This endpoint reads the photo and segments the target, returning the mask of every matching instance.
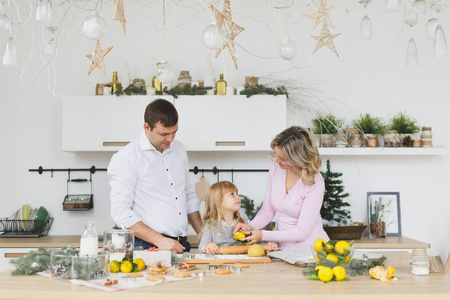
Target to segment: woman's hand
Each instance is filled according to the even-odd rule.
[[[272,251],[277,251],[278,249],[278,247],[276,243],[270,242],[268,244],[267,242],[267,247],[269,252]]]
[[[244,240],[250,241],[246,244],[249,245],[251,245],[261,241],[262,237],[262,231],[260,230],[252,230],[250,231],[243,231],[246,236],[248,236],[244,239],[241,239],[241,241],[246,241]]]
[[[238,232],[241,231],[249,231],[253,230],[253,227],[250,225],[242,223],[238,223],[235,228],[233,232],[233,236],[234,235]]]
[[[206,245],[204,249],[207,254],[218,254],[220,251],[218,247],[215,243],[210,243]]]

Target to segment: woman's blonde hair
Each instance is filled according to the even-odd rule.
[[[293,126],[286,129],[274,138],[271,143],[271,148],[273,149],[277,146],[282,150],[283,156],[283,160],[292,165],[294,169],[300,176],[304,184],[311,185],[315,183],[314,176],[318,173],[321,166],[321,158],[314,139],[307,129],[298,126]]]
[[[230,192],[238,191],[237,187],[232,183],[228,181],[221,181],[211,185],[206,195],[205,202],[205,211],[203,219],[202,231],[209,229],[214,223],[222,234],[220,222],[223,218],[223,215],[221,207],[222,200],[225,193]],[[244,222],[240,215],[239,211],[236,211],[233,216],[234,220],[242,223]]]

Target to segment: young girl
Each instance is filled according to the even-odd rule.
[[[202,232],[201,241],[199,245],[200,250],[209,254],[219,253],[222,246],[231,246],[238,245],[239,241],[234,240],[233,231],[238,222],[242,224],[243,220],[239,213],[241,202],[237,188],[233,183],[226,181],[222,181],[214,184],[208,190],[205,201],[205,211],[203,219]],[[272,250],[277,250],[277,245],[273,243],[268,243],[269,248]]]

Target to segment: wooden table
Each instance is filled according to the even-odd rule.
[[[0,298],[15,299],[94,299],[98,300],[131,299],[194,299],[198,300],[237,299],[294,299],[367,300],[392,299],[401,300],[423,300],[450,299],[450,273],[433,273],[428,276],[415,276],[410,274],[409,259],[410,254],[405,252],[391,252],[383,254],[389,257],[385,265],[393,265],[400,280],[396,281],[383,282],[371,279],[369,275],[350,277],[349,281],[325,283],[309,280],[301,274],[303,269],[283,263],[259,264],[251,265],[249,269],[244,269],[240,274],[218,275],[209,273],[203,278],[179,282],[167,283],[154,286],[115,292],[105,292],[35,275],[14,277],[10,275],[9,271],[0,273]],[[206,266],[198,266],[202,270],[206,270]]]

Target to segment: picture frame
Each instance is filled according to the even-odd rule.
[[[401,236],[401,219],[400,200],[400,196],[399,192],[367,192],[368,207],[369,225],[371,222],[371,215],[373,214],[375,205],[375,201],[377,201],[385,206],[384,215],[384,219],[386,223],[386,236]]]

